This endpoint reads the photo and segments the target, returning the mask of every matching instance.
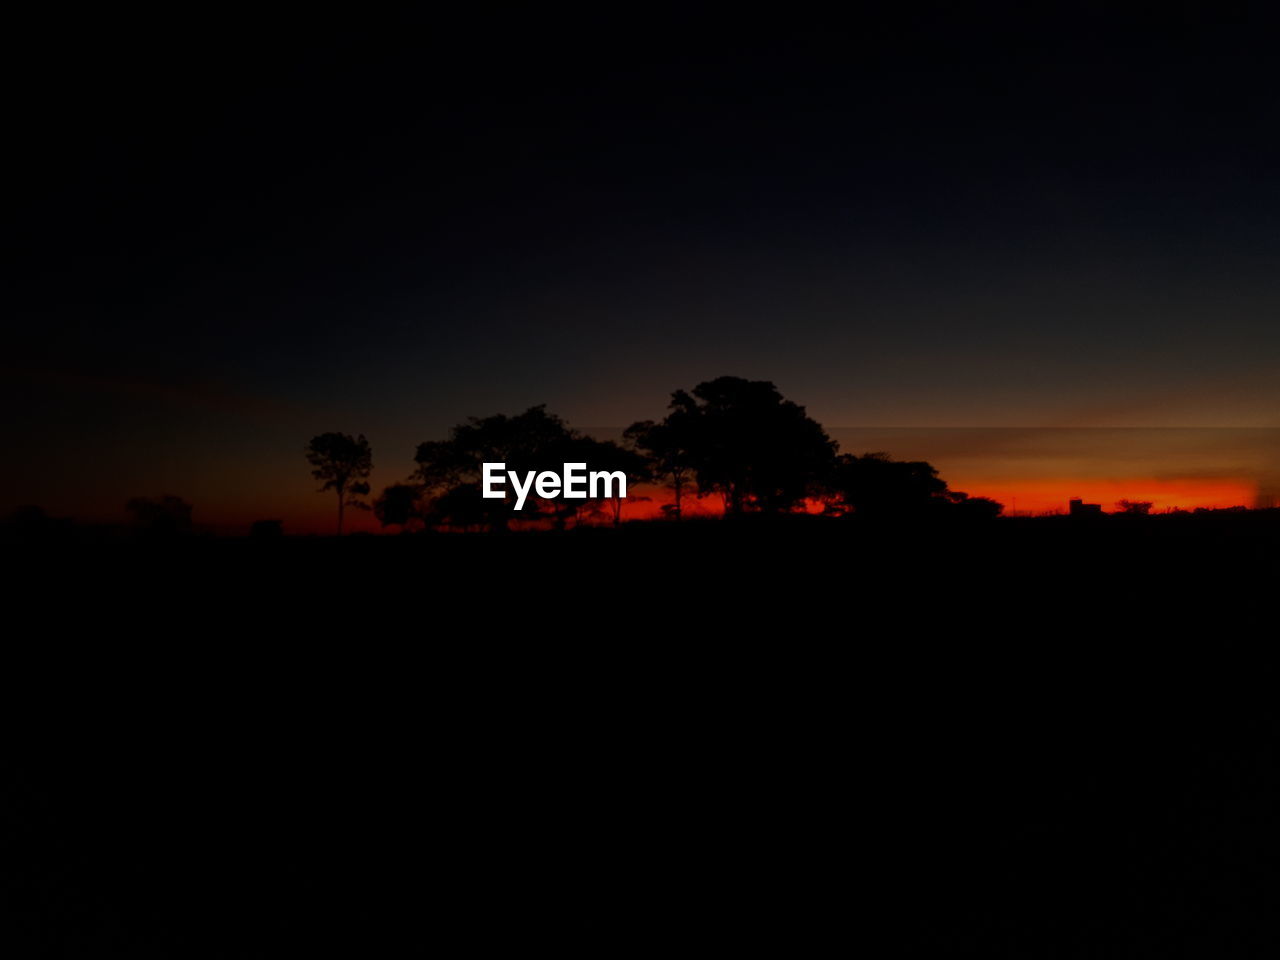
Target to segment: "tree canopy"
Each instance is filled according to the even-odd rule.
[[[679,451],[679,456],[693,471],[700,495],[718,493],[724,498],[726,513],[737,514],[750,510],[776,512],[794,509],[808,496],[817,494],[834,461],[836,446],[817,422],[806,415],[805,408],[784,398],[773,383],[726,376],[697,384],[691,392],[675,391],[659,439],[660,449]]]
[[[995,502],[949,489],[932,465],[923,461],[897,461],[882,453],[837,456],[837,446],[803,407],[784,398],[772,382],[724,376],[673,392],[665,418],[635,422],[624,431],[624,445],[599,440],[575,430],[540,404],[517,414],[472,418],[452,428],[447,439],[421,443],[416,450],[414,480],[430,505],[425,519],[435,525],[467,529],[505,529],[513,519],[545,521],[558,528],[603,514],[620,523],[624,501],[615,495],[606,502],[531,495],[518,517],[507,500],[481,498],[482,464],[495,462],[516,473],[558,471],[567,462],[585,462],[591,470],[623,471],[630,484],[657,482],[672,490],[676,501],[663,509],[668,516],[680,518],[687,496],[722,496],[726,514],[788,512],[810,502],[825,502],[828,515],[906,518],[942,512],[955,517],[997,516],[1002,508]],[[380,509],[399,515],[385,502]]]
[[[414,457],[417,467],[414,475],[430,503],[429,520],[437,525],[470,528],[506,529],[513,515],[508,501],[482,498],[480,486],[483,463],[505,463],[507,470],[520,473],[548,471],[559,472],[565,462],[584,462],[594,470],[623,471],[633,483],[648,477],[647,461],[642,456],[613,442],[598,440],[568,427],[565,421],[539,404],[513,416],[501,414],[471,419],[452,428],[447,439],[420,443]],[[520,519],[546,520],[561,528],[593,508],[606,507],[615,523],[621,522],[622,500],[615,495],[606,503],[532,495]]]
[[[420,495],[420,488],[415,485],[401,483],[385,487],[373,504],[373,513],[383,527],[398,526],[403,530],[411,523],[420,519],[421,513],[418,502]]]
[[[682,518],[684,497],[693,485],[694,478],[688,431],[689,418],[679,411],[673,411],[662,422],[647,420],[634,423],[624,431],[624,439],[647,460],[647,468],[652,479],[666,484],[673,491],[674,501],[666,513],[678,520]]]
[[[726,515],[791,512],[821,504],[829,516],[906,519],[928,516],[978,519],[998,516],[1003,507],[994,501],[951,490],[932,465],[920,460],[893,460],[887,453],[838,454],[837,445],[804,407],[784,397],[772,382],[724,375],[672,393],[664,419],[636,421],[623,432],[623,443],[598,439],[573,428],[541,404],[519,413],[472,417],[450,429],[446,437],[417,444],[411,479],[384,488],[372,507],[383,527],[416,524],[463,530],[502,530],[518,519],[561,529],[604,518],[620,525],[625,503],[618,485],[591,487],[590,497],[566,497],[559,483],[532,484],[533,475],[559,474],[566,464],[585,464],[588,472],[625,476],[629,499],[649,499],[632,491],[635,486],[656,482],[674,492],[674,503],[662,505],[664,514],[679,520],[689,497],[720,496]],[[338,529],[341,533],[343,510],[368,493],[372,458],[367,439],[330,432],[313,438],[306,452],[315,477],[338,495]],[[490,491],[503,490],[502,497],[482,497],[484,464],[502,464],[502,475],[530,476],[529,487],[498,483]]]
[[[826,498],[829,512],[854,515],[866,519],[911,519],[943,514],[974,519],[997,516],[1003,509],[1001,504],[984,497],[970,497],[967,493],[951,490],[932,465],[924,461],[900,461],[891,459],[887,453],[879,452],[858,456],[845,454],[838,457],[828,482]]]
[[[372,469],[372,453],[370,445],[363,434],[355,438],[345,434],[330,432],[313,437],[305,451],[307,460],[313,468],[312,477],[323,482],[320,491],[335,490],[338,502],[337,534],[342,535],[345,506],[369,509],[361,498],[371,491],[367,481]]]

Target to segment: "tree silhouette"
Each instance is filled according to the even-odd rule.
[[[951,505],[950,510],[952,515],[968,519],[979,520],[987,520],[994,519],[1003,513],[1004,505],[993,499],[979,496],[975,497],[960,491],[949,491],[946,496],[948,501]]]
[[[1154,503],[1147,501],[1131,501],[1126,499],[1122,499],[1115,504],[1117,510],[1120,514],[1135,516],[1144,516],[1149,515]]]
[[[690,394],[680,390],[672,394],[670,423],[674,423],[681,447],[687,452],[701,494],[716,492],[723,495],[727,513],[738,514],[749,509],[774,512],[792,509],[808,496],[819,492],[818,485],[832,468],[836,447],[818,423],[806,415],[803,407],[783,398],[773,383],[726,376],[698,384]]]
[[[340,433],[325,433],[312,438],[306,450],[306,458],[313,468],[312,475],[315,479],[324,481],[320,491],[335,490],[338,500],[337,535],[342,536],[345,506],[368,509],[368,505],[357,498],[367,495],[370,489],[367,479],[372,469],[372,451],[363,433],[356,438]]]
[[[432,526],[473,532],[502,530],[506,528],[509,509],[503,501],[482,498],[480,483],[459,483],[453,487],[443,488],[432,494],[423,521]]]
[[[418,508],[419,487],[407,484],[395,484],[385,488],[374,502],[373,507],[374,514],[384,528],[393,525],[399,525],[403,530],[411,522],[420,518],[421,514]]]
[[[685,409],[672,411],[663,421],[655,423],[651,420],[636,422],[626,429],[623,437],[647,458],[650,472],[653,479],[665,481],[674,494],[674,503],[668,514],[679,521],[683,514],[683,496],[693,483],[694,475],[689,447],[690,416]]]
[[[833,511],[837,513],[853,513],[863,517],[902,517],[919,513],[938,504],[947,493],[947,486],[933,466],[923,461],[899,461],[891,459],[887,453],[877,452],[858,456],[846,454],[838,457],[829,485],[834,498]]]
[[[569,428],[561,418],[548,412],[543,404],[515,416],[499,415],[471,419],[454,427],[446,440],[424,442],[417,448],[415,477],[430,500],[429,520],[436,524],[466,528],[485,526],[492,530],[505,529],[513,518],[509,500],[483,499],[480,491],[483,462],[506,463],[506,469],[522,475],[529,471],[561,471],[565,463],[586,463],[588,471],[623,471],[630,485],[646,481],[650,475],[645,457],[610,441],[601,441]],[[517,520],[548,519],[555,528],[564,528],[570,520],[580,522],[584,513],[592,509],[593,501],[562,496],[540,497],[531,491]],[[614,524],[620,524],[623,500],[616,494],[595,504],[606,509]]]
[[[501,414],[480,418],[473,417],[451,429],[448,439],[421,443],[415,453],[416,477],[432,502],[430,516],[434,523],[467,527],[483,525],[493,530],[506,529],[513,514],[506,500],[482,499],[480,487],[483,462],[505,462],[507,470],[519,472],[559,469],[574,458],[566,455],[581,437],[569,429],[561,418],[546,411],[545,405],[537,405],[513,417]],[[530,519],[550,515],[558,522],[564,518],[560,510],[531,494],[519,518]]]
[[[611,441],[603,441],[580,435],[573,438],[566,451],[566,462],[586,462],[588,471],[622,472],[626,476],[628,491],[635,485],[649,481],[652,477],[648,460],[642,453],[619,445]],[[616,526],[620,524],[623,504],[620,486],[612,485],[612,496],[597,500],[607,507],[612,523]],[[590,500],[567,500],[575,512],[581,509],[580,505],[591,504]]]
[[[867,519],[910,519],[930,515],[979,519],[996,517],[1003,511],[1003,505],[986,497],[970,497],[967,493],[950,490],[932,465],[924,461],[900,461],[891,459],[887,453],[877,452],[858,456],[845,454],[838,457],[828,483],[828,511],[838,515],[851,513]]]

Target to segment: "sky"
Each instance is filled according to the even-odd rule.
[[[1030,455],[924,433],[895,433],[893,454],[931,459],[958,488],[1053,503],[1074,487],[1107,495],[1150,481],[1165,503],[1233,503],[1263,482],[1280,416],[1280,178],[1280,107],[1268,27],[1248,6],[1117,5],[857,5],[842,19],[774,13],[758,20],[695,5],[588,16],[542,11],[241,18],[228,12],[24,14],[13,25],[10,194],[17,243],[0,367],[14,461],[0,485],[0,510],[36,502],[59,514],[120,521],[128,496],[176,493],[195,503],[197,519],[232,526],[271,516],[306,530],[332,509],[315,491],[301,450],[320,431],[364,432],[374,446],[375,488],[407,477],[415,447],[465,418],[545,404],[577,427],[606,429],[661,415],[671,391],[725,374],[770,380],[858,453],[859,430],[1014,428],[1256,428],[1191,454],[1144,443],[1138,463],[1115,438]],[[1206,471],[1228,485],[1206,494]]]

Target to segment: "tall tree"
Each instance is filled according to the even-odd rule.
[[[315,479],[323,481],[320,491],[335,490],[338,502],[337,535],[342,536],[345,507],[350,506],[362,509],[370,509],[360,498],[369,494],[370,486],[367,480],[372,470],[372,451],[364,435],[353,438],[349,435],[334,432],[322,434],[312,438],[306,450],[306,458],[313,468],[312,474]]]
[[[832,468],[836,447],[819,424],[806,415],[804,407],[784,399],[773,383],[726,376],[698,384],[690,393],[680,390],[672,394],[670,422],[674,420],[695,475],[700,493],[717,492],[724,496],[726,512],[736,514],[749,510],[776,512],[793,509],[807,497],[818,492],[818,486]]]
[[[550,413],[540,404],[514,416],[499,414],[481,418],[474,417],[452,428],[447,439],[420,443],[414,458],[418,466],[414,474],[432,503],[432,518],[440,524],[467,527],[483,525],[495,530],[507,528],[512,514],[506,501],[482,499],[480,489],[483,462],[505,462],[507,470],[523,474],[528,471],[560,470],[563,463],[576,459],[568,454],[580,438],[560,417]],[[528,519],[550,516],[556,523],[563,523],[563,505],[540,500],[531,494],[519,518]]]
[[[688,433],[689,417],[684,410],[673,410],[662,422],[649,420],[636,422],[626,429],[623,438],[647,458],[650,472],[655,480],[665,481],[674,494],[674,503],[668,513],[679,521],[683,514],[683,497],[694,481]]]

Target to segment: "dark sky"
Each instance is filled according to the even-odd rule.
[[[33,457],[14,497],[66,500],[86,459],[104,465],[111,497],[175,483],[246,491],[290,470],[307,490],[300,450],[308,436],[330,428],[370,435],[385,483],[408,473],[414,442],[439,436],[458,419],[546,402],[577,426],[608,426],[660,414],[670,390],[726,373],[771,379],[828,425],[1275,425],[1280,422],[1278,94],[1272,24],[1230,5],[1034,5],[1034,15],[989,5],[856,7],[839,19],[782,7],[756,20],[706,8],[595,17],[539,12],[375,18],[203,14],[56,16],[13,24],[7,82],[15,310],[6,311],[5,400]]]

